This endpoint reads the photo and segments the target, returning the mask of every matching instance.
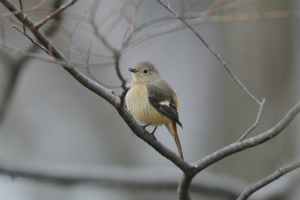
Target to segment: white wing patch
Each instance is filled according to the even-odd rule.
[[[163,105],[165,105],[169,107],[170,106],[170,102],[166,101],[163,101],[158,104]]]

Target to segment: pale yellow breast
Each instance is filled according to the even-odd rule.
[[[126,96],[127,107],[135,118],[142,122],[142,123],[154,125],[154,126],[163,124],[171,120],[168,117],[161,114],[149,103],[148,98],[147,87],[143,84],[136,84],[132,86],[131,87]]]

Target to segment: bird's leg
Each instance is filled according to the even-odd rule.
[[[148,126],[152,124],[150,123],[148,124],[147,124],[141,127],[144,129]]]
[[[154,134],[158,126],[156,126],[152,132],[151,134],[154,138],[154,140],[156,140],[156,136],[155,138]]]
[[[141,126],[144,130],[145,135],[142,139],[146,138],[147,136],[147,130],[145,133],[145,128],[151,124],[150,122],[149,124],[147,124],[143,126]]]

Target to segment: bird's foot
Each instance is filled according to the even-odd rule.
[[[157,125],[151,134],[153,137],[154,141],[156,141],[156,138],[154,134],[158,126]]]
[[[144,134],[145,136],[141,138],[143,139],[147,137],[148,133],[146,129],[146,127],[150,125],[150,124],[150,123],[143,126],[140,126],[143,128],[144,132]]]

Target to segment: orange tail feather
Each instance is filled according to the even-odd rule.
[[[179,138],[177,133],[177,129],[176,122],[173,122],[174,134],[173,136],[175,140],[175,142],[177,146],[179,154],[182,160],[184,161],[183,153],[182,150]]]

